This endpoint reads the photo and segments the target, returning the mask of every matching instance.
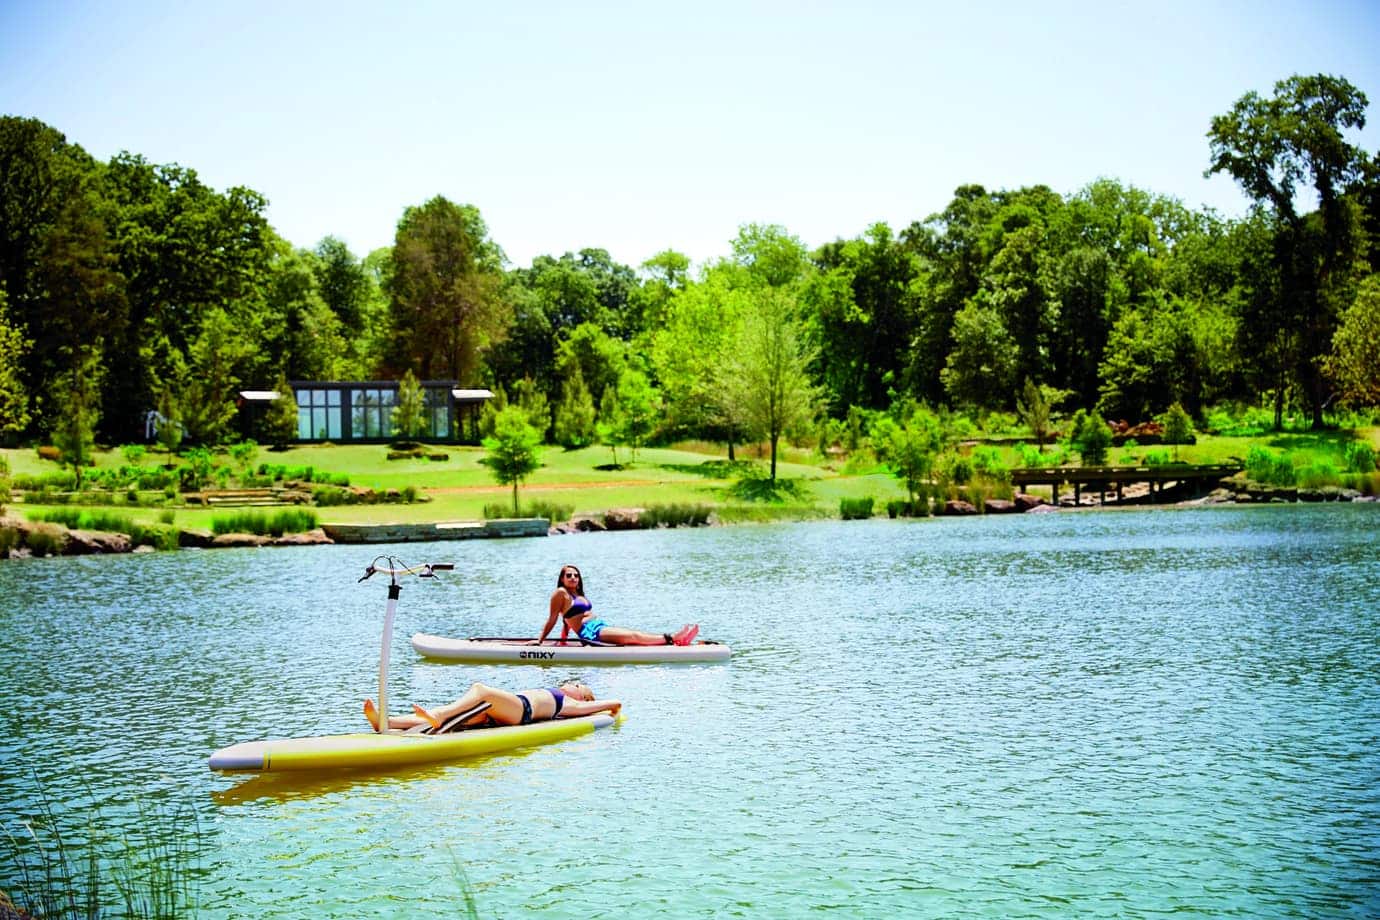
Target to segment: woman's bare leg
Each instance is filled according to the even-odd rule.
[[[503,724],[517,725],[521,722],[523,707],[516,694],[475,682],[466,693],[453,702],[429,711],[429,718],[421,716],[401,717],[415,720],[412,724],[420,724],[424,721],[439,724],[483,702],[488,702],[490,707],[484,714]]]
[[[604,626],[599,633],[599,641],[620,645],[664,645],[669,644],[666,634],[654,634],[620,627]]]

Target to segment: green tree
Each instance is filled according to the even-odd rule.
[[[954,319],[953,334],[954,345],[940,374],[945,391],[954,403],[985,409],[996,408],[1009,399],[1015,378],[1017,353],[1000,311],[975,298],[960,310]]]
[[[1187,412],[1180,403],[1176,401],[1160,416],[1159,421],[1163,430],[1163,441],[1174,446],[1174,460],[1178,461],[1178,446],[1182,444],[1189,444],[1194,442],[1194,432],[1191,418]]]
[[[419,207],[407,207],[396,229],[391,268],[385,283],[392,302],[395,333],[388,356],[391,367],[416,367],[422,379],[453,378],[467,384],[477,379],[482,353],[505,328],[507,316],[501,296],[503,252],[487,236],[488,230],[477,208],[467,205],[457,205],[438,195]]]
[[[1071,443],[1079,453],[1082,466],[1098,466],[1105,463],[1112,439],[1110,428],[1097,410],[1088,411],[1079,409],[1073,418],[1071,428]]]
[[[167,465],[170,469],[173,464],[173,456],[183,440],[184,428],[181,418],[180,404],[171,385],[165,385],[159,395],[158,408],[159,419],[155,433],[156,440],[167,452]]]
[[[946,439],[941,421],[937,415],[923,406],[910,406],[903,414],[899,423],[889,416],[881,416],[874,427],[872,439],[878,450],[879,459],[886,463],[892,474],[906,485],[910,507],[917,508],[917,495],[924,504],[923,510],[928,513],[929,486],[937,458],[946,446]]]
[[[53,440],[60,453],[61,462],[74,470],[77,490],[81,491],[84,468],[94,463],[95,431],[100,413],[101,362],[99,352],[92,347],[77,351],[73,356],[68,369],[58,381],[58,404],[63,408],[53,429]]]
[[[1314,428],[1323,426],[1322,411],[1330,396],[1321,360],[1331,346],[1338,312],[1361,246],[1359,215],[1347,192],[1358,189],[1371,160],[1363,150],[1347,142],[1343,131],[1365,127],[1366,96],[1343,78],[1322,75],[1292,76],[1275,84],[1273,97],[1266,99],[1251,91],[1237,101],[1229,113],[1213,118],[1210,131],[1211,164],[1206,174],[1225,172],[1232,176],[1256,203],[1274,214],[1278,222],[1274,260],[1279,270],[1285,308],[1275,322],[1290,325],[1298,340],[1291,367],[1310,406]],[[1299,186],[1306,183],[1317,198],[1317,215],[1300,214],[1297,204]]]
[[[629,447],[633,463],[638,450],[655,430],[661,407],[660,395],[641,372],[631,369],[625,371],[607,404],[608,410],[600,415],[600,431],[604,441],[612,447],[616,445]]]
[[[404,375],[399,384],[397,402],[392,410],[391,419],[393,429],[401,438],[410,439],[415,438],[422,429],[424,418],[424,408],[423,394],[417,378],[410,369]]]
[[[569,449],[585,447],[591,443],[596,434],[596,412],[592,397],[585,384],[578,364],[574,364],[570,372],[562,381],[561,399],[557,406],[554,430],[554,436],[557,443]]]
[[[743,420],[736,412],[737,406],[727,400],[722,383],[723,356],[731,351],[732,339],[749,301],[748,291],[734,287],[731,267],[717,266],[705,272],[704,277],[676,292],[670,301],[666,323],[651,338],[650,361],[662,389],[666,411],[663,429],[684,436],[728,441],[728,459],[734,459],[734,444],[744,436]]]
[[[1052,415],[1055,406],[1070,394],[1046,385],[1037,385],[1027,376],[1020,396],[1017,401],[1017,414],[1030,430],[1037,443],[1037,448],[1042,452],[1046,442],[1053,434]]]
[[[270,402],[262,422],[263,432],[275,449],[282,450],[298,436],[299,415],[294,393],[284,376],[280,374],[275,386],[276,398]]]
[[[24,431],[29,422],[28,395],[23,383],[21,371],[30,344],[21,330],[10,323],[6,307],[6,291],[0,285],[0,441]]]
[[[529,423],[527,414],[519,407],[510,405],[495,416],[494,436],[483,439],[482,444],[489,453],[479,461],[489,467],[499,483],[513,486],[513,510],[515,517],[519,512],[518,485],[540,466],[540,433]]]
[[[720,384],[727,406],[744,421],[746,430],[769,440],[771,453],[770,480],[775,483],[780,438],[787,432],[814,419],[821,401],[820,391],[810,378],[808,368],[816,356],[806,343],[794,294],[782,287],[762,287],[754,292],[721,366]]]
[[[1380,406],[1380,275],[1371,275],[1363,281],[1354,300],[1344,313],[1333,338],[1332,351],[1326,360],[1325,369],[1346,401],[1359,406]]]
[[[190,348],[191,363],[183,391],[184,395],[182,400],[187,433],[197,442],[208,445],[220,444],[229,434],[231,424],[238,412],[236,403],[240,381],[237,368],[253,348],[253,343],[242,338],[234,320],[221,308],[208,309],[200,333]]]

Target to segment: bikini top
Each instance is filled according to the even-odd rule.
[[[555,709],[553,714],[553,718],[562,711],[565,695],[559,688],[552,688],[546,688],[553,698],[555,702]]]
[[[581,596],[574,598],[571,605],[562,615],[567,619],[583,616],[592,610],[592,604],[585,598]]]

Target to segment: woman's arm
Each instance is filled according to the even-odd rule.
[[[540,633],[536,644],[540,644],[550,632],[557,619],[571,604],[572,600],[564,588],[558,587],[553,593],[550,600],[548,616]]]
[[[574,717],[590,715],[607,710],[612,715],[617,716],[621,708],[621,701],[614,699],[610,699],[587,701],[573,699],[567,695],[561,711],[561,717]]]

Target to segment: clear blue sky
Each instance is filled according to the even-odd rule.
[[[329,233],[345,240],[358,256],[390,242],[402,210],[438,194],[477,206],[514,266],[537,256],[599,246],[632,266],[671,247],[700,261],[725,255],[740,223],[779,223],[813,247],[887,221],[896,231],[943,208],[960,183],[1007,189],[1040,182],[1066,194],[1103,175],[1236,217],[1245,199],[1227,178],[1205,179],[1208,122],[1250,89],[1269,95],[1275,81],[1299,72],[1343,75],[1369,96],[1371,125],[1354,140],[1380,150],[1380,2],[937,3],[823,2],[438,2],[371,3],[0,0],[0,113],[38,117],[102,160],[122,150],[195,169],[214,188],[246,185],[267,196],[269,221],[293,244],[309,248]]]

